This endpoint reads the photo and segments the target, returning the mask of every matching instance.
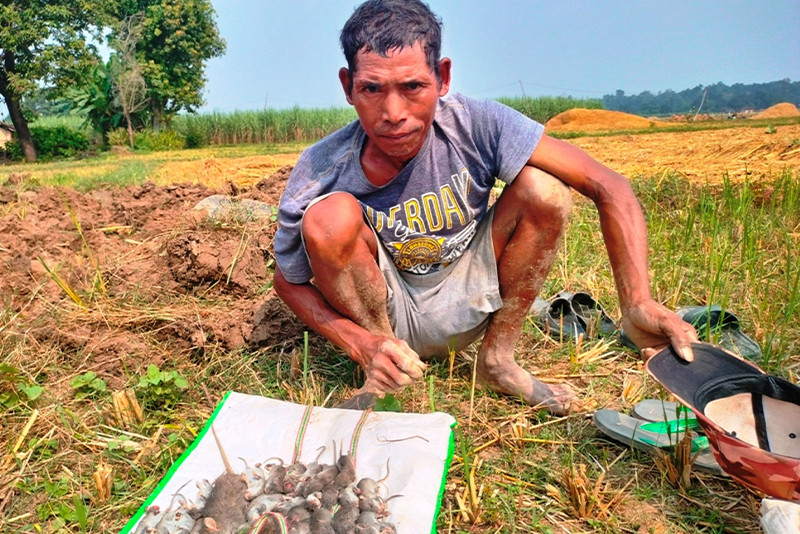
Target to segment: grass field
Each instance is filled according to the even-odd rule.
[[[229,390],[318,405],[333,405],[358,383],[357,369],[320,336],[290,336],[280,345],[226,350],[214,342],[188,349],[176,341],[183,335],[182,324],[270,290],[268,282],[245,296],[224,292],[222,281],[203,290],[147,295],[146,288],[130,289],[112,275],[111,264],[130,262],[137,258],[100,258],[90,238],[59,271],[65,275],[80,266],[88,275],[58,288],[54,276],[41,269],[31,271],[27,293],[7,279],[0,309],[0,441],[5,442],[0,468],[0,532],[118,532],[202,428],[219,398]],[[673,476],[677,453],[660,459],[601,437],[590,418],[594,408],[605,407],[628,411],[639,399],[666,395],[645,373],[637,355],[622,347],[617,337],[569,342],[553,340],[529,321],[517,349],[519,361],[545,380],[568,381],[579,391],[587,410],[559,419],[473,386],[474,347],[452,361],[432,362],[422,381],[396,395],[406,412],[447,411],[458,420],[455,452],[438,521],[438,532],[587,533],[758,532],[759,495],[723,477],[692,470],[688,480]],[[632,183],[646,213],[650,235],[650,269],[654,296],[669,307],[716,303],[734,311],[764,352],[759,364],[766,370],[795,381],[800,368],[800,170],[790,167],[774,173],[692,182],[676,171],[641,171]],[[152,180],[164,184],[188,179],[203,181],[196,169],[205,167],[212,188],[238,181],[243,189],[272,172],[263,162],[246,163],[258,155],[295,157],[302,145],[256,145],[122,156],[1,168],[0,228],[32,216],[31,194],[58,185],[89,192],[100,187],[111,192]],[[591,292],[616,320],[620,312],[593,205],[577,198],[566,238],[543,292],[546,297],[563,290]],[[93,372],[90,346],[63,342],[80,332],[102,328],[125,333],[142,345],[136,352],[120,356],[123,368]],[[125,425],[115,413],[115,393],[132,388],[144,409],[143,419]],[[243,243],[255,243],[262,228],[234,224],[200,229]],[[65,207],[58,230],[67,244],[84,237]],[[131,229],[105,227],[103,231],[133,242],[148,240]],[[0,236],[0,260],[18,261],[5,238]],[[148,359],[158,355],[157,368],[148,374]],[[164,227],[164,239],[178,230]],[[275,168],[291,163],[278,159]]]

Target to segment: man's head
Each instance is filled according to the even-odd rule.
[[[347,100],[355,108],[368,140],[362,153],[362,165],[389,163],[396,168],[405,164],[419,152],[433,122],[439,98],[449,91],[451,61],[447,58],[440,59],[441,27],[438,19],[427,6],[418,0],[370,0],[358,8],[343,28],[341,41],[348,61],[348,68],[339,69],[339,78]]]
[[[385,57],[391,52],[418,44],[422,46],[428,66],[437,76],[441,50],[441,21],[430,9],[427,5],[419,0],[367,0],[356,9],[343,28],[340,35],[340,43],[346,59],[351,79],[357,68],[357,56],[359,52],[372,52]]]

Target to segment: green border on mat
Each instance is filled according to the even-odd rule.
[[[228,391],[220,401],[208,420],[206,424],[194,441],[170,468],[156,488],[145,501],[134,515],[123,528],[120,534],[128,534],[144,514],[147,508],[158,496],[183,462],[194,450],[199,443],[209,430],[214,420],[232,392]]]
[[[437,534],[437,527],[438,517],[445,491],[447,477],[454,453],[455,444],[454,439],[455,436],[454,429],[458,424],[454,417],[454,422],[450,427],[451,430],[449,440],[448,451],[443,470],[441,483],[434,514],[431,529],[431,534]]]

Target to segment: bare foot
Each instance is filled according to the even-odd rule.
[[[504,366],[500,369],[495,369],[491,372],[485,368],[483,373],[479,370],[479,382],[496,392],[522,398],[525,403],[534,407],[545,409],[553,415],[560,416],[568,414],[573,403],[577,398],[575,393],[569,385],[564,383],[547,385],[516,364]]]
[[[544,408],[554,415],[559,416],[563,416],[569,414],[573,402],[577,398],[575,393],[568,384],[553,384],[547,385],[537,379],[530,374],[530,393],[522,395],[524,401],[528,404],[537,408]]]

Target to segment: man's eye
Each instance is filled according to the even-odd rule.
[[[420,89],[422,86],[422,84],[418,82],[411,82],[407,84],[407,88],[410,90],[414,91]]]
[[[364,92],[372,94],[379,92],[380,88],[379,86],[375,85],[365,85],[363,89]]]

